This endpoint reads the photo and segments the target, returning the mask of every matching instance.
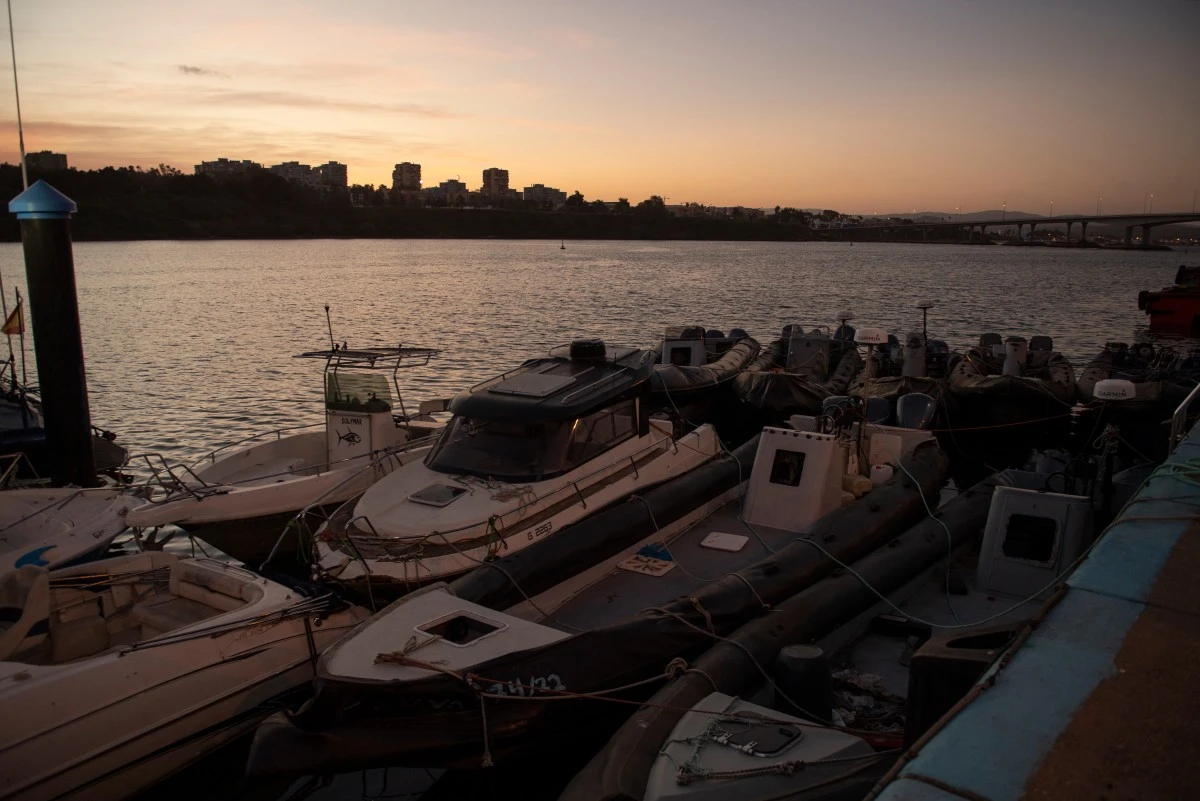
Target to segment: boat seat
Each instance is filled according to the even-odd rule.
[[[164,595],[136,604],[131,608],[131,617],[141,625],[145,636],[150,637],[193,625],[220,614],[219,610],[200,602],[186,598]]]
[[[172,595],[194,601],[222,611],[232,611],[260,598],[263,590],[255,584],[218,568],[211,568],[189,560],[181,560],[172,566],[168,586]]]
[[[38,645],[47,638],[49,630],[49,572],[44,568],[28,564],[4,575],[0,580],[0,660],[7,659],[13,655]]]
[[[66,621],[60,621],[57,614],[51,616],[50,622],[51,660],[55,665],[95,655],[109,648],[110,644],[110,636],[105,619],[99,613],[99,605],[95,604],[85,607],[91,614],[79,616]]]
[[[162,633],[189,626],[225,612],[233,611],[261,598],[263,590],[255,584],[218,568],[211,568],[191,560],[181,560],[172,565],[167,593],[134,605],[130,615],[143,626],[143,631],[152,636],[149,632]]]

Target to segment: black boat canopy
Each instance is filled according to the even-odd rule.
[[[583,340],[551,351],[549,356],[527,361],[517,368],[461,392],[450,402],[449,411],[467,418],[521,422],[553,422],[578,418],[621,399],[643,394],[653,370],[654,352],[624,347],[607,347],[597,340]]]

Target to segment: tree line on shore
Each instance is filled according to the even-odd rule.
[[[412,199],[383,187],[320,188],[293,183],[265,171],[218,181],[208,176],[187,174],[162,164],[158,168],[108,167],[97,170],[64,170],[42,175],[30,174],[30,182],[40,177],[76,202],[79,208],[72,221],[72,235],[76,240],[335,238],[475,238],[768,240],[795,241],[814,239],[804,211],[777,208],[763,217],[702,215],[675,216],[667,208],[657,195],[635,205],[624,199],[613,204],[587,200],[576,191],[560,209],[550,210],[516,202],[490,208],[414,205]],[[0,185],[10,199],[22,191],[20,166],[0,164]],[[3,233],[5,241],[20,241],[19,223],[10,214]]]

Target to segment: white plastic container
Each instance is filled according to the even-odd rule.
[[[871,467],[870,478],[872,485],[877,487],[887,482],[893,477],[894,471],[893,467],[889,464],[876,464]]]

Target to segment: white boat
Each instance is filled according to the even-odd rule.
[[[365,609],[334,607],[330,596],[312,598],[227,563],[146,552],[53,572],[29,565],[0,577],[0,605],[16,620],[0,625],[0,693],[5,723],[0,728],[0,797],[25,801],[62,798],[113,799],[128,797],[162,779],[253,726],[292,692],[310,682],[319,650],[366,617]]]
[[[413,415],[404,408],[397,378],[398,370],[424,365],[437,352],[428,348],[398,347],[353,349],[335,346],[332,350],[302,353],[298,358],[324,359],[325,411],[324,430],[277,431],[216,450],[192,466],[169,465],[160,456],[143,456],[152,474],[142,490],[152,501],[130,514],[129,525],[144,529],[173,523],[235,558],[256,566],[267,559],[278,542],[277,556],[293,555],[298,543],[294,533],[280,541],[286,524],[301,511],[315,504],[330,509],[357,495],[396,468],[422,456],[443,424],[431,415],[444,408],[444,401],[424,402]],[[391,382],[381,371],[391,370]]]
[[[623,692],[672,672],[673,666],[750,620],[765,619],[762,612],[828,575],[836,564],[879,550],[925,513],[924,498],[935,496],[949,464],[929,433],[872,426],[860,437],[856,423],[831,432],[769,427],[760,434],[747,480],[724,492],[697,499],[692,511],[548,587],[536,577],[525,586],[537,587],[516,604],[496,604],[472,591],[473,577],[510,574],[527,560],[507,555],[449,584],[435,583],[403,597],[328,649],[319,661],[315,699],[292,716],[275,715],[258,729],[247,767],[253,777],[335,772],[392,764],[456,768],[488,762],[527,757],[601,723],[602,706],[558,696],[555,703],[540,702],[563,691],[583,697]],[[858,452],[903,465],[892,478],[874,481],[851,462]],[[554,540],[530,545],[528,561],[536,559]],[[544,559],[551,575],[558,565]],[[793,422],[816,424],[814,417]]]
[[[578,340],[459,394],[449,405],[455,416],[423,462],[409,462],[339,509],[317,535],[316,579],[399,590],[466,571],[497,554],[515,552],[612,503],[699,466],[720,454],[722,446],[712,425],[687,426],[650,392],[655,352],[607,345],[598,340]]]
[[[127,513],[146,502],[141,499],[113,489],[83,489],[69,487],[53,488],[14,489],[0,492],[0,574],[28,565],[54,569],[99,557],[120,533],[127,529]]]

